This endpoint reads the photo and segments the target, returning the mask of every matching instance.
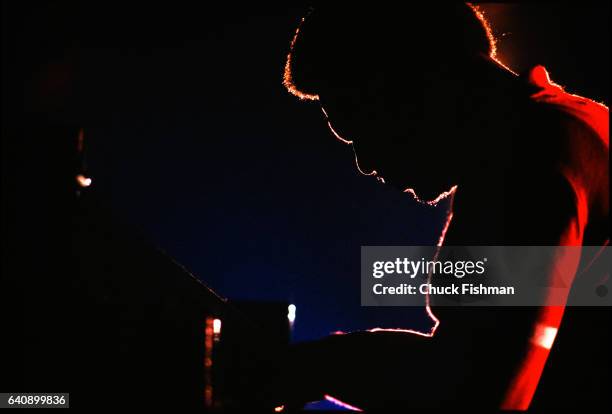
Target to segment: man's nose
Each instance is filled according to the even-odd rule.
[[[379,176],[381,172],[377,171],[371,156],[365,151],[357,149],[360,147],[354,141],[351,145],[355,156],[355,161],[358,171],[362,174],[366,176]]]

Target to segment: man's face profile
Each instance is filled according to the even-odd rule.
[[[469,163],[470,144],[456,137],[463,136],[471,118],[461,99],[470,92],[469,84],[479,60],[488,58],[493,47],[487,31],[469,6],[462,4],[437,13],[437,26],[444,30],[405,29],[406,20],[428,16],[430,7],[413,7],[410,15],[399,13],[389,19],[389,13],[377,14],[370,11],[322,9],[320,13],[316,9],[304,19],[294,39],[285,72],[285,84],[291,92],[293,87],[302,99],[316,100],[321,106],[329,126],[335,136],[344,142],[353,145],[359,171],[400,189],[412,188],[424,199],[432,199],[458,183],[461,163]],[[377,31],[369,30],[371,23],[378,19],[386,21]]]

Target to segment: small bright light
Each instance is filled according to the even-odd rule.
[[[296,307],[294,304],[290,304],[288,307],[288,312],[287,317],[290,323],[292,323],[295,321],[296,317]]]
[[[221,330],[222,321],[219,319],[214,319],[213,324],[213,333],[217,335],[220,334]]]
[[[280,405],[282,406],[278,406],[274,408],[274,411],[277,412],[282,412],[284,409],[284,405]]]
[[[82,187],[89,187],[92,183],[92,179],[81,174],[80,174],[76,176],[77,183]]]
[[[538,324],[535,329],[535,333],[532,340],[537,345],[548,350],[552,348],[558,329],[553,327]]]

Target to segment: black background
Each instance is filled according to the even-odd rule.
[[[92,190],[108,208],[179,260],[222,295],[234,298],[288,300],[298,305],[295,339],[317,338],[337,329],[352,330],[375,326],[420,325],[420,317],[405,311],[362,310],[358,298],[359,246],[370,244],[428,244],[436,239],[442,213],[428,209],[356,172],[351,151],[330,136],[316,105],[301,103],[285,92],[280,82],[289,40],[307,5],[281,6],[243,5],[214,6],[172,2],[129,4],[102,2],[54,2],[3,2],[2,25],[3,124],[22,125],[43,120],[85,130],[88,172],[93,178]],[[499,39],[500,58],[519,73],[536,64],[545,64],[553,79],[573,92],[601,101],[609,101],[609,3],[577,3],[496,4],[483,6]],[[45,174],[34,161],[37,143],[15,142],[16,138],[3,132],[4,158],[33,174]],[[39,189],[34,181],[28,191],[35,194]],[[28,236],[36,237],[36,227],[27,229]],[[424,17],[424,28],[435,24]]]

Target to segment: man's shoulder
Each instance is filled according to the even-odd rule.
[[[569,131],[594,138],[607,148],[609,144],[609,110],[607,106],[594,100],[575,94],[569,93],[561,86],[551,80],[547,71],[543,66],[536,66],[530,70],[526,76],[528,82],[533,88],[533,92],[530,97],[531,101],[552,119],[556,119],[560,125]],[[580,131],[587,130],[592,132],[591,135]]]

